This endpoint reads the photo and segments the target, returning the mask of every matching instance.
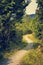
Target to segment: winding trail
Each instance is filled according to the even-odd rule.
[[[1,64],[2,65],[20,65],[22,59],[28,51],[32,48],[33,44],[33,41],[28,38],[28,35],[24,35],[23,38],[25,38],[25,39],[28,44],[24,49],[20,50],[14,55],[10,58],[9,59],[8,63],[7,61],[6,61]]]

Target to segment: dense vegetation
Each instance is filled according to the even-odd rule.
[[[41,48],[37,48],[35,51],[34,49],[29,51],[27,55],[26,53],[25,59],[24,57],[23,60],[21,61],[23,61],[21,65],[43,65],[43,53],[41,51],[43,50]]]
[[[39,21],[43,21],[43,0],[37,0],[38,6],[37,12],[39,19]]]
[[[23,48],[23,46],[25,46],[22,41],[22,37],[24,34],[28,34],[32,33],[33,37],[31,35],[30,40],[31,38],[34,42],[35,40],[34,46],[33,44],[34,48],[35,49],[31,50],[30,51],[24,59],[22,65],[34,65],[35,62],[35,65],[43,65],[43,60],[42,62],[43,58],[42,55],[43,57],[43,51],[42,53],[43,49],[42,50],[43,42],[43,1],[41,0],[37,0],[38,6],[37,10],[36,11],[35,17],[33,18],[32,18],[28,15],[24,16],[25,12],[25,9],[27,5],[28,5],[30,1],[28,3],[28,0],[25,2],[25,0],[1,0],[0,3],[0,59],[3,58],[4,53],[6,52],[10,52],[12,50],[16,51],[14,50],[17,49]],[[39,50],[38,47],[38,42],[41,48]],[[37,42],[36,44],[36,40],[41,40],[39,41],[41,42],[37,41]],[[37,49],[36,47],[37,45]]]
[[[29,28],[33,32],[33,36],[32,35],[29,36],[29,38],[31,38],[34,42],[36,41],[34,41],[35,40],[38,42],[33,44],[33,49],[31,50],[26,54],[26,56],[23,58],[21,65],[43,65],[43,0],[37,0],[38,6],[37,10],[36,10],[36,17],[31,20],[29,24]],[[41,42],[37,41],[39,39]],[[36,39],[37,39],[37,40]],[[41,44],[40,44],[41,43]]]
[[[23,30],[20,29],[22,25],[21,22],[22,22],[21,20],[23,16],[25,11],[25,7],[29,4],[29,1],[28,0],[25,2],[25,0],[2,0],[0,1],[0,59],[2,58],[3,55],[3,52],[12,50],[12,47],[13,49],[16,47],[18,47],[18,45],[21,45],[22,44],[22,41],[21,40],[22,40],[21,38],[22,38],[23,32],[22,32]],[[17,29],[19,27],[19,29]],[[23,24],[24,27],[24,24]],[[22,28],[22,29],[24,29]],[[21,43],[21,44],[20,43]],[[14,48],[13,48],[14,47]]]

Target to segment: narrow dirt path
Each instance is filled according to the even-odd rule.
[[[3,65],[20,65],[22,59],[28,51],[32,48],[33,44],[33,41],[28,38],[28,35],[24,35],[24,37],[25,39],[28,44],[24,49],[20,50],[14,55],[10,58],[9,59],[8,63],[7,61],[2,64]]]

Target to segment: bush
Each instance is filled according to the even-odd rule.
[[[37,51],[39,50],[31,50],[23,59],[21,65],[43,65],[43,53],[39,52]]]

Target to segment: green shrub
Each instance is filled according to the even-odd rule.
[[[23,59],[21,65],[43,65],[43,53],[39,52],[37,51],[39,50],[31,50]]]

